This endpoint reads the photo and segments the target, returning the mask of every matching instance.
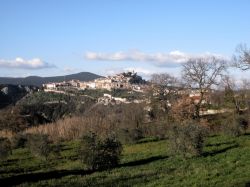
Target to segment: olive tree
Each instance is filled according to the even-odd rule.
[[[200,109],[203,101],[205,97],[205,93],[210,90],[213,85],[218,85],[221,77],[223,76],[225,69],[226,71],[227,64],[225,60],[211,56],[210,57],[202,58],[194,58],[187,60],[189,61],[183,64],[182,75],[183,80],[185,81],[188,86],[189,87],[198,89],[200,96],[197,103],[195,105],[195,113],[196,117],[200,117],[199,112],[200,114]]]
[[[79,151],[80,160],[84,163],[85,163],[87,167],[93,170],[97,170],[108,169],[112,168],[118,165],[120,160],[122,149],[122,145],[115,136],[111,135],[109,135],[106,137],[102,138],[96,134],[95,133],[91,133],[88,135],[86,135],[81,139]]]
[[[168,133],[169,134],[170,152],[179,154],[185,157],[194,156],[201,156],[203,152],[204,142],[205,142],[205,138],[207,135],[207,129],[204,127],[198,124],[197,125],[195,121],[185,121],[184,123],[171,125],[169,130]]]

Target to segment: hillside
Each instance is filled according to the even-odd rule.
[[[31,76],[23,78],[2,77],[0,77],[0,84],[6,84],[21,85],[25,85],[42,86],[42,84],[50,82],[57,82],[68,81],[74,79],[76,79],[82,81],[88,81],[101,77],[101,76],[88,72],[81,72],[79,73],[62,76],[47,77]]]
[[[25,128],[34,126],[39,124],[43,124],[56,121],[66,116],[83,114],[82,113],[95,103],[95,100],[89,98],[84,96],[71,96],[63,94],[55,93],[38,92],[32,87],[29,92],[24,90],[24,88],[30,88],[27,86],[6,85],[0,92],[0,130],[9,130],[17,132],[25,129]]]
[[[0,83],[0,109],[5,107],[11,104],[14,104],[19,100],[26,95],[30,93],[32,93],[38,90],[38,88],[34,86],[30,86],[14,85],[5,84],[1,85]]]

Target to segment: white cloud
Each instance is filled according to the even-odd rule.
[[[104,70],[103,73],[105,76],[112,75],[113,75],[124,72],[133,71],[137,73],[137,74],[141,76],[145,79],[147,80],[150,79],[152,74],[157,73],[170,73],[168,74],[176,76],[180,74],[178,70],[180,69],[178,68],[170,68],[172,69],[167,68],[155,67],[150,68],[140,67],[125,67],[123,68],[112,68]]]
[[[77,70],[75,68],[67,67],[66,66],[63,70],[66,72],[75,72]]]
[[[46,62],[45,62],[38,58],[34,58],[29,60],[22,59],[24,58],[17,57],[16,59],[12,60],[10,60],[0,59],[0,68],[7,68],[24,69],[39,69],[55,67],[55,66]]]
[[[109,69],[105,69],[103,72],[105,76],[113,75],[124,72],[124,69],[122,68],[113,68]]]
[[[229,60],[229,58],[222,55],[210,53],[208,52],[201,54],[190,54],[186,53],[176,50],[177,51],[172,51],[168,53],[161,53],[161,52],[149,54],[150,53],[145,53],[138,51],[131,51],[125,52],[119,51],[121,52],[108,53],[90,52],[86,52],[85,54],[85,58],[89,60],[110,61],[133,61],[150,62],[158,66],[168,66],[185,63],[186,62],[191,58],[201,58],[199,57],[205,58],[213,56],[224,60]]]
[[[150,70],[138,67],[131,67],[127,68],[124,68],[124,71],[128,71],[132,72],[132,71],[136,72],[140,75],[145,76],[150,76],[152,74],[152,70]]]
[[[153,73],[154,73],[156,72],[148,69],[147,69],[139,67],[126,67],[124,68],[114,68],[106,69],[104,72],[105,75],[114,75],[119,73],[126,72],[130,71],[131,72],[133,71],[139,74],[140,75],[145,76],[149,76]]]

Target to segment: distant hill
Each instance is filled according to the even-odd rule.
[[[18,78],[4,77],[0,77],[0,84],[4,84],[21,85],[25,85],[42,86],[42,84],[50,82],[57,82],[68,81],[74,79],[76,79],[82,81],[88,81],[93,80],[97,78],[100,78],[101,76],[88,72],[81,72],[79,73],[62,76],[47,77],[31,76],[23,78]]]

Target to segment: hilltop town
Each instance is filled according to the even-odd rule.
[[[69,90],[79,90],[77,91],[86,90],[105,90],[109,91],[114,90],[121,90],[125,91],[129,93],[136,92],[141,93],[150,92],[150,90],[153,90],[153,96],[158,97],[162,94],[160,90],[162,90],[156,86],[158,85],[151,82],[143,80],[141,76],[137,75],[137,73],[133,71],[134,72],[125,72],[110,76],[95,79],[91,81],[84,81],[74,80],[59,82],[54,82],[43,84],[43,91],[47,92],[62,93],[68,93]],[[131,103],[140,103],[145,102],[149,103],[151,102],[148,98],[142,97],[138,99],[129,100],[125,97],[117,97],[113,96],[110,92],[104,92],[102,97],[97,98],[97,102],[106,105],[110,104]],[[188,89],[180,86],[170,87],[165,86],[163,91],[163,95],[175,94],[176,95],[188,95],[190,99],[191,99],[193,103],[198,103],[200,99],[200,93],[198,89]],[[207,104],[211,104],[211,100],[210,95],[214,90],[206,90],[205,97],[201,102],[203,105]],[[218,111],[211,110],[207,111],[202,110],[201,113],[204,114],[209,114],[218,113]],[[167,102],[169,107],[171,107],[171,103],[168,98]]]
[[[80,91],[87,90],[106,90],[110,92],[110,91],[115,90],[121,90],[133,92],[143,93],[149,88],[149,84],[140,76],[135,72],[124,72],[111,76],[109,76],[95,79],[91,81],[84,81],[74,80],[59,82],[50,82],[52,83],[43,84],[43,91],[48,92],[61,93],[65,93],[70,90],[76,90]],[[104,93],[103,96],[98,98],[98,103],[102,103],[106,105],[110,103],[128,103],[135,102],[137,103],[142,102],[141,100],[129,101],[125,98],[119,97],[115,97],[108,93]]]
[[[144,80],[134,72],[123,72],[125,73],[120,73],[113,76],[109,76],[101,78],[94,79],[93,81],[84,81],[74,80],[59,82],[55,82],[44,84],[43,83],[43,87],[44,91],[60,90],[70,88],[75,88],[80,90],[91,89],[106,89],[104,90],[121,89],[134,90],[139,91],[144,89],[146,84],[146,81]]]

